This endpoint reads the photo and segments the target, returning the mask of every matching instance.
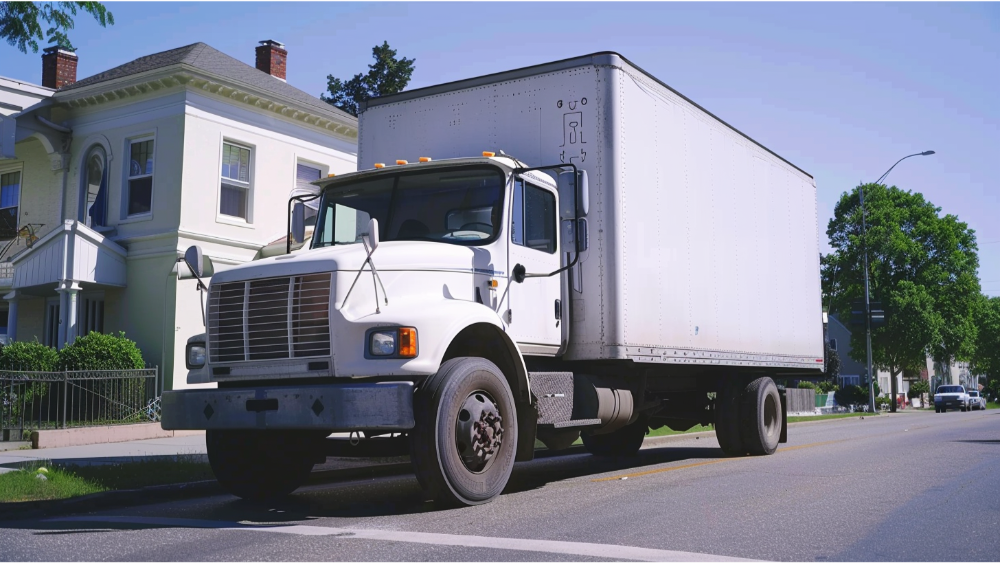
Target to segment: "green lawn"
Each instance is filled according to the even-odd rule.
[[[103,491],[135,489],[147,486],[210,480],[215,479],[209,466],[196,458],[181,456],[175,459],[142,461],[122,464],[63,467],[51,466],[43,461],[17,471],[0,474],[0,503],[33,501],[69,498]],[[40,466],[47,468],[46,481],[36,478]]]
[[[844,413],[824,415],[802,416],[788,416],[788,422],[790,423],[823,420],[832,419],[858,417],[873,413],[856,412],[854,413]]]
[[[996,409],[1000,408],[1000,404],[992,402],[988,402],[987,405],[987,409]]]

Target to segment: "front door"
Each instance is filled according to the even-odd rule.
[[[513,270],[517,264],[522,264],[528,274],[548,274],[560,268],[556,193],[516,178],[512,198],[510,230],[511,236],[508,265],[509,300],[510,306],[504,320],[508,323],[508,330],[524,354],[554,354],[561,343],[561,308],[564,304],[559,303],[561,287],[559,274],[549,277],[528,277],[521,283],[513,282]]]

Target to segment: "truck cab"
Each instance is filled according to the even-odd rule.
[[[496,454],[531,456],[535,434],[527,431],[518,445],[516,416],[532,421],[531,393],[523,356],[556,357],[566,348],[564,267],[578,250],[575,233],[582,222],[576,202],[587,177],[568,166],[549,166],[556,179],[513,158],[484,152],[484,156],[382,166],[321,181],[314,234],[308,248],[215,273],[207,290],[206,333],[188,342],[188,383],[217,383],[219,388],[166,392],[163,399],[164,429],[208,429],[209,457],[220,481],[239,496],[257,497],[288,492],[308,473],[302,468],[282,486],[278,468],[248,476],[246,466],[267,466],[267,459],[247,459],[248,452],[276,448],[283,464],[303,468],[323,458],[318,442],[331,432],[357,432],[367,436],[412,432],[421,414],[413,390],[451,361],[461,370],[471,367],[490,385],[467,392],[451,415],[460,418],[478,413],[455,447],[473,452],[461,463],[474,469]],[[510,471],[504,471],[488,485],[449,495],[467,503],[494,496]],[[560,209],[560,196],[572,204]],[[487,439],[489,423],[498,427]]]

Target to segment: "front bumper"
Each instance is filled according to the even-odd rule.
[[[400,431],[412,429],[414,425],[413,408],[413,384],[409,382],[385,382],[283,387],[198,389],[163,392],[161,425],[164,430],[253,429],[290,429],[342,431],[365,430],[381,430]]]
[[[967,406],[965,402],[961,400],[957,399],[945,399],[943,400],[935,400],[935,406],[939,407],[952,409],[953,408],[964,408]]]

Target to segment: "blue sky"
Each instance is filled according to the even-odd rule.
[[[938,154],[906,160],[887,178],[889,183],[923,194],[947,213],[955,214],[977,231],[984,293],[1000,296],[1000,4],[960,3],[554,3],[110,3],[117,25],[104,30],[83,16],[71,36],[80,57],[78,75],[80,79],[144,55],[201,41],[253,66],[256,41],[275,38],[289,49],[288,82],[316,96],[325,91],[327,73],[346,79],[368,67],[372,46],[386,40],[403,55],[417,60],[410,88],[425,86],[605,50],[619,53],[817,178],[821,249],[827,250],[825,226],[841,193],[864,181],[874,181],[901,156],[930,149]],[[40,54],[23,54],[0,43],[0,75],[40,83]]]

